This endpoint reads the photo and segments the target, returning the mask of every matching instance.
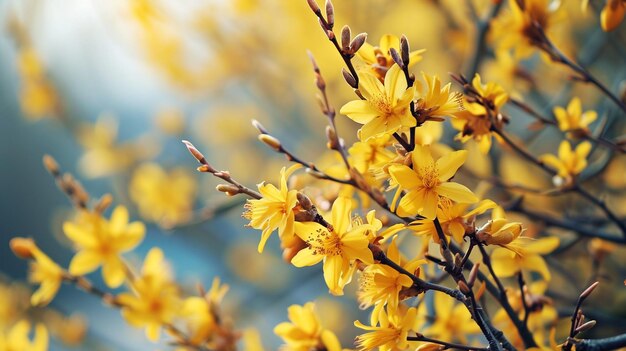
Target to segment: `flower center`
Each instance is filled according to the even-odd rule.
[[[424,187],[429,189],[434,188],[439,184],[439,176],[438,171],[434,163],[430,163],[421,167],[420,171],[423,184]]]
[[[324,228],[317,228],[315,235],[311,236],[306,242],[309,247],[313,250],[313,254],[316,255],[333,256],[342,254],[342,245],[340,237],[334,232],[330,232]]]

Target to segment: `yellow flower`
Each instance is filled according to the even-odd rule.
[[[451,235],[458,243],[462,243],[465,235],[468,224],[467,222],[476,216],[485,212],[493,208],[497,205],[489,199],[480,201],[473,210],[468,211],[471,204],[467,203],[458,203],[454,204],[449,200],[441,201],[437,210],[437,215],[445,235]],[[421,219],[411,223],[407,228],[411,230],[416,234],[425,236],[437,243],[441,243],[433,221],[429,219]]]
[[[48,332],[46,328],[43,324],[37,324],[35,331],[35,335],[32,341],[29,338],[30,328],[30,324],[27,320],[22,320],[17,323],[7,332],[0,332],[0,350],[5,351],[48,351]]]
[[[324,279],[331,293],[335,295],[342,295],[344,286],[349,282],[354,269],[352,263],[356,258],[367,264],[373,264],[373,256],[368,247],[369,243],[368,232],[373,230],[373,226],[368,224],[353,224],[351,218],[351,211],[352,199],[340,197],[333,202],[331,220],[332,228],[327,228],[315,222],[296,222],[296,234],[306,242],[307,247],[298,252],[291,262],[295,267],[311,266],[323,261]]]
[[[495,273],[500,277],[509,277],[517,274],[520,270],[524,269],[537,272],[546,280],[551,280],[551,275],[545,260],[540,256],[550,253],[558,247],[560,240],[556,237],[548,237],[535,240],[527,237],[519,237],[509,244],[507,248],[498,248],[493,251],[491,255],[492,262]]]
[[[359,350],[372,350],[378,347],[380,351],[400,351],[408,348],[410,344],[407,340],[408,332],[416,330],[417,314],[417,310],[414,306],[409,309],[388,315],[382,308],[378,316],[378,325],[366,326],[359,321],[355,321],[354,326],[370,332],[357,336],[356,343]]]
[[[457,341],[467,345],[469,335],[479,333],[480,329],[472,319],[471,315],[464,304],[453,302],[450,297],[443,294],[436,293],[434,296],[434,322],[425,328],[424,332],[429,336],[441,340],[450,342]]]
[[[391,134],[405,127],[411,127],[416,125],[416,121],[410,110],[410,103],[414,96],[414,87],[407,89],[407,83],[403,72],[397,65],[393,65],[385,77],[384,85],[374,76],[366,72],[362,75],[359,90],[366,100],[354,100],[347,103],[341,108],[340,113],[346,115],[355,122],[364,125],[359,131],[360,139],[364,141],[370,138],[383,134]]]
[[[54,87],[45,75],[45,71],[42,63],[37,53],[30,47],[26,46],[19,51],[18,56],[18,66],[21,77],[23,81],[20,93],[20,99],[21,107],[27,118],[38,119],[57,115],[61,112],[60,103],[56,91]]]
[[[448,182],[464,162],[467,156],[467,151],[463,150],[452,152],[440,158],[435,162],[431,154],[430,147],[417,145],[412,153],[413,168],[404,165],[394,164],[389,167],[389,175],[398,186],[391,209],[395,208],[397,199],[403,191],[407,191],[398,204],[396,213],[404,218],[419,214],[429,219],[435,218],[440,196],[445,197],[458,202],[471,203],[478,201],[476,197],[469,189],[462,185],[454,182]]]
[[[69,264],[69,272],[74,275],[82,275],[92,272],[102,265],[102,273],[105,283],[110,287],[118,287],[124,282],[126,274],[126,267],[120,255],[135,248],[143,239],[145,232],[145,225],[140,222],[129,223],[129,215],[127,209],[123,206],[117,206],[112,213],[110,220],[106,220],[99,212],[81,211],[74,222],[64,222],[63,227],[64,233],[74,244],[78,251]]]
[[[493,32],[497,37],[499,50],[503,50],[514,49],[515,58],[528,58],[533,52],[533,47],[541,42],[541,36],[536,27],[537,25],[546,32],[550,30],[551,25],[554,21],[555,13],[558,7],[552,5],[550,0],[510,0],[509,5],[510,11],[501,15],[495,23]]]
[[[40,288],[31,295],[31,304],[34,306],[43,306],[48,304],[56,295],[64,279],[65,271],[45,254],[40,250],[32,239],[17,237],[10,240],[10,245],[11,249],[18,257],[35,260],[30,263],[30,270],[29,279],[31,282],[40,284]]]
[[[397,155],[386,147],[391,143],[391,137],[388,135],[379,135],[381,136],[371,138],[365,141],[360,141],[356,142],[349,148],[348,152],[350,156],[351,165],[356,168],[359,172],[365,176],[368,175],[370,168],[376,168],[381,167],[395,158]]]
[[[586,159],[590,152],[592,146],[590,142],[586,141],[580,143],[573,151],[569,142],[564,140],[561,143],[558,150],[558,159],[555,155],[549,154],[541,155],[540,160],[557,171],[559,177],[563,178],[574,177],[583,171],[587,165],[587,161]]]
[[[179,289],[172,281],[161,250],[153,247],[146,256],[142,269],[141,276],[131,282],[133,293],[123,293],[117,296],[117,301],[122,304],[122,315],[131,326],[146,328],[146,335],[152,342],[159,339],[161,327],[166,324],[170,324],[179,313],[182,304],[180,298]]]
[[[497,123],[499,128],[502,122],[499,117],[499,111],[508,99],[508,95],[501,86],[493,82],[482,84],[480,75],[476,74],[472,81],[472,86],[477,93],[482,103],[474,102],[470,102],[464,98],[464,110],[457,112],[451,122],[453,127],[461,132],[455,138],[464,142],[473,139],[478,143],[480,151],[484,154],[488,152],[491,146],[492,131],[492,124]]]
[[[341,351],[341,347],[336,335],[329,330],[323,328],[314,310],[314,304],[308,301],[304,306],[296,305],[291,305],[288,309],[288,317],[291,322],[283,322],[277,325],[274,329],[274,333],[283,339],[285,343],[280,349],[286,351],[307,351],[316,350]]]
[[[360,303],[360,308],[364,309],[373,305],[387,305],[389,311],[395,312],[398,308],[399,302],[401,298],[399,295],[401,290],[412,286],[413,282],[411,278],[384,264],[372,264],[364,268],[359,279],[359,289],[357,292],[357,296]],[[409,272],[413,272],[422,264],[426,262],[425,260],[413,260],[409,262],[402,262],[400,253],[396,243],[396,237],[394,237],[389,246],[387,253],[387,257],[392,261],[400,265]]]
[[[166,224],[174,224],[189,219],[192,210],[197,186],[194,178],[183,168],[175,168],[168,172],[155,163],[144,163],[135,170],[131,179],[129,192],[132,199],[137,205],[142,217],[156,222],[160,222]]]
[[[594,111],[586,111],[583,113],[580,99],[578,97],[574,97],[568,105],[566,109],[560,106],[555,107],[553,111],[558,123],[559,128],[561,131],[568,132],[568,137],[572,137],[572,132],[585,133],[585,134],[589,132],[588,126],[597,119],[597,113]]]
[[[400,52],[400,40],[397,36],[386,34],[381,37],[379,46],[375,47],[367,42],[356,52],[357,56],[367,64],[379,79],[383,80],[387,72],[395,63],[390,53],[390,49],[393,48]],[[422,59],[421,55],[426,49],[411,51],[409,57],[409,68],[411,67]]]
[[[491,220],[477,231],[476,234],[478,240],[487,245],[497,245],[514,251],[517,247],[514,245],[510,246],[508,245],[520,236],[524,230],[520,222],[509,222],[505,216],[504,211],[501,207],[497,207],[492,214],[492,220]]]
[[[626,14],[626,0],[607,0],[606,4],[601,13],[601,25],[603,30],[608,32],[613,30],[617,28],[623,20]]]
[[[294,165],[287,169],[281,168],[280,190],[271,184],[260,183],[257,188],[263,197],[260,199],[248,200],[243,217],[250,220],[249,226],[253,228],[262,230],[262,235],[258,247],[258,253],[262,252],[267,241],[273,231],[277,229],[280,239],[290,239],[294,234],[294,227],[295,219],[294,208],[298,203],[296,190],[289,190],[287,184],[287,178],[301,165]]]
[[[224,285],[220,286],[220,282],[219,278],[214,278],[211,289],[203,297],[190,297],[184,300],[181,311],[181,315],[184,316],[187,323],[188,334],[190,342],[195,345],[201,345],[203,342],[208,341],[216,330],[217,323],[219,319],[218,309],[222,299],[228,290],[228,285]]]
[[[422,75],[425,85],[419,81],[415,82],[419,98],[416,100],[415,109],[419,114],[419,119],[425,121],[431,118],[440,119],[447,116],[451,116],[460,110],[461,94],[454,92],[450,92],[451,82],[442,87],[440,79],[436,76],[429,76],[422,71]]]

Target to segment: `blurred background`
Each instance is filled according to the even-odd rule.
[[[147,237],[128,259],[138,266],[151,247],[161,246],[179,281],[192,292],[197,283],[208,287],[215,275],[232,288],[225,301],[239,328],[258,327],[268,350],[276,349],[280,342],[271,329],[286,318],[286,307],[315,299],[325,326],[342,336],[343,345],[350,345],[357,332],[352,323],[360,317],[351,291],[338,301],[328,295],[318,266],[298,270],[284,263],[274,236],[263,255],[256,254],[259,232],[244,227],[242,200],[215,192],[216,179],[195,172],[196,163],[179,140],[189,139],[204,153],[215,168],[229,170],[236,179],[251,187],[263,180],[275,183],[286,161],[258,142],[250,119],[257,119],[296,154],[323,166],[335,160],[325,146],[324,128],[327,122],[316,103],[314,77],[307,51],[314,55],[327,82],[332,104],[338,109],[354,95],[339,74],[343,63],[321,30],[305,1],[248,0],[218,1],[121,0],[101,1],[66,0],[1,0],[0,7],[0,269],[3,278],[0,290],[0,328],[11,324],[23,314],[76,325],[73,331],[57,330],[51,350],[115,350],[166,349],[146,341],[142,330],[127,327],[118,311],[106,308],[95,298],[66,285],[48,309],[27,309],[27,264],[12,255],[7,244],[12,236],[33,237],[44,251],[65,267],[73,254],[60,225],[72,215],[72,207],[41,164],[43,154],[53,155],[64,170],[74,174],[94,198],[112,192],[115,202],[129,207],[133,218],[147,223]],[[483,15],[491,1],[426,1],[335,1],[338,28],[349,23],[353,33],[368,32],[368,41],[376,46],[382,34],[407,35],[413,49],[428,49],[414,72],[424,71],[450,81],[448,72],[466,72],[475,32],[471,9]],[[555,104],[565,105],[573,93],[583,96],[586,105],[611,121],[611,106],[599,102],[595,90],[564,83],[568,70],[546,65],[540,56],[512,65],[490,53],[480,71],[515,94],[526,94],[547,112]],[[614,89],[625,76],[624,32],[607,34],[598,30],[598,13],[583,14],[578,1],[563,1],[567,15],[553,36],[568,53],[584,53],[587,63],[602,68],[597,74]],[[486,175],[499,169],[512,179],[549,183],[512,158],[491,164],[474,150],[476,170]],[[532,121],[521,116],[510,123],[536,152],[555,152],[559,139],[548,131],[539,134],[524,128]],[[355,140],[356,125],[340,115],[337,128],[348,143]],[[455,133],[446,123],[443,140],[451,141]],[[86,326],[85,341],[75,343],[82,326]],[[623,172],[612,180],[624,189]],[[97,285],[103,286],[99,273],[92,276]],[[79,312],[87,321],[69,317]]]

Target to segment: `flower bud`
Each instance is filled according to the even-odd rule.
[[[10,247],[14,254],[18,257],[22,259],[34,259],[34,252],[37,248],[35,243],[33,239],[20,237],[15,237],[10,240]]]
[[[282,147],[280,141],[276,138],[268,134],[259,134],[258,139],[275,150],[276,151],[280,151]]]

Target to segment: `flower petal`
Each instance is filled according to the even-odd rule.
[[[447,181],[454,176],[457,171],[463,164],[466,161],[468,153],[466,150],[461,150],[452,152],[440,158],[436,162],[436,167],[438,171],[439,176],[439,180],[443,182]]]
[[[436,189],[437,193],[441,196],[446,197],[454,201],[462,203],[474,203],[479,200],[473,192],[463,185],[453,182],[445,182],[438,185]]]

